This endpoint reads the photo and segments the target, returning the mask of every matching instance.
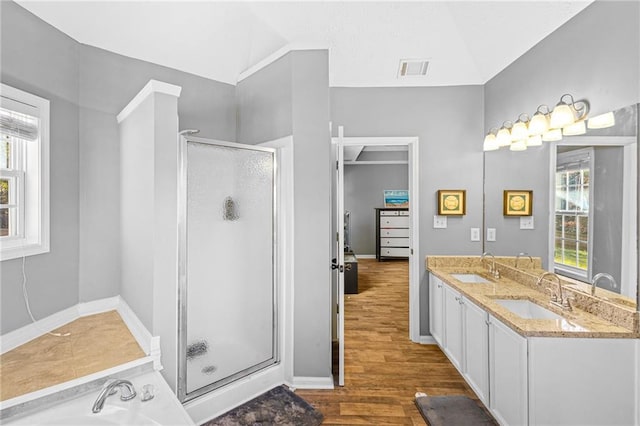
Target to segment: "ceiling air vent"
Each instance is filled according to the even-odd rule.
[[[401,59],[398,74],[398,78],[411,77],[418,77],[426,75],[427,70],[429,62],[428,60],[410,59]]]

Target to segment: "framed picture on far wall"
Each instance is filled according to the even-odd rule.
[[[532,216],[532,204],[533,190],[504,190],[503,199],[503,216]]]
[[[409,208],[409,194],[408,190],[384,190],[384,207],[391,208]]]
[[[438,200],[438,215],[466,215],[466,190],[438,190],[437,194]]]

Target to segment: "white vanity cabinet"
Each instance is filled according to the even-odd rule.
[[[512,330],[493,316],[489,315],[489,325],[488,329],[489,335],[489,371],[490,399],[489,408],[501,425],[528,425],[528,383],[527,354],[527,339]],[[560,400],[557,405],[562,405]]]
[[[440,347],[443,347],[444,317],[443,305],[444,293],[444,285],[442,281],[434,275],[430,273],[429,280],[430,283],[429,288],[429,311],[430,331],[432,336]]]
[[[489,380],[488,323],[488,314],[481,308],[463,296],[463,336],[464,358],[462,371],[465,378],[482,402],[488,405],[489,401]]]
[[[462,297],[460,293],[447,285],[444,285],[444,344],[443,348],[445,353],[457,369],[462,373],[463,347]]]

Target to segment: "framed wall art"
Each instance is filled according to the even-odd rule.
[[[503,201],[503,216],[532,216],[533,196],[533,190],[504,190]]]
[[[408,190],[384,190],[384,207],[391,208],[395,207],[398,208],[409,208],[409,194]]]
[[[438,190],[437,194],[438,200],[438,215],[466,215],[466,190]]]

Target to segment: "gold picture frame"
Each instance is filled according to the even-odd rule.
[[[466,215],[466,190],[437,190],[438,204],[438,215]]]
[[[503,216],[532,216],[533,196],[533,190],[504,190],[503,197]]]

